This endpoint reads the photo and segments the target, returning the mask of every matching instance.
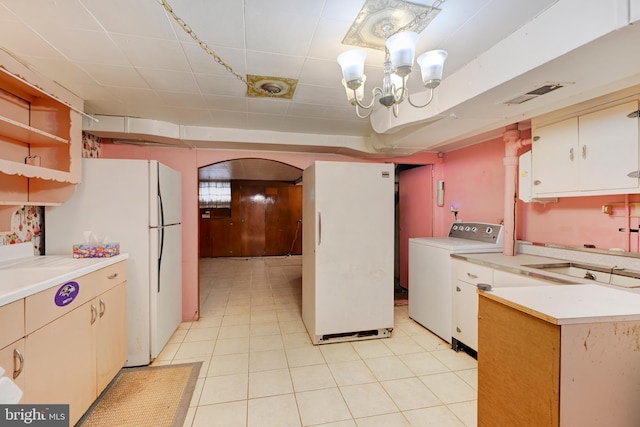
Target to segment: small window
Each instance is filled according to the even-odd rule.
[[[199,186],[199,202],[200,208],[227,209],[231,209],[231,185],[230,181],[200,181]]]

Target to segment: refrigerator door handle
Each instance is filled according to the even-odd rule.
[[[160,166],[158,163],[157,184],[157,193],[159,213],[159,232],[160,232],[158,256],[158,274],[157,289],[157,293],[160,293],[161,279],[160,281],[161,274],[162,258],[163,254],[164,242],[164,225],[165,227],[164,213],[163,200],[161,191],[160,172]]]
[[[322,227],[321,212],[318,212],[318,245],[319,247],[321,243],[322,231]]]
[[[157,229],[160,235],[159,234],[158,263],[158,272],[157,289],[157,293],[160,293],[160,291],[161,279],[160,281],[161,273],[162,261],[164,245],[164,236],[165,232],[164,227],[161,227]]]

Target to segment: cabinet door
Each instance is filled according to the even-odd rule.
[[[579,155],[578,150],[578,118],[573,118],[535,129],[532,146],[533,195],[542,195],[574,191],[578,190]]]
[[[478,393],[478,427],[519,426],[553,427],[559,425],[560,365],[560,326],[549,323],[523,312],[480,295],[479,306]]]
[[[22,403],[37,404],[70,404],[70,425],[74,425],[93,402],[96,397],[96,378],[95,329],[92,324],[97,318],[97,307],[91,301],[68,313],[27,336],[25,344],[25,364],[28,368],[25,372],[25,395]]]
[[[127,328],[126,305],[126,281],[103,294],[96,299],[99,314],[96,329],[97,387],[96,395],[100,394],[122,367],[127,359]]]
[[[13,381],[24,393],[25,391],[25,375],[24,354],[25,350],[24,339],[21,339],[0,350],[0,365],[5,371],[4,375]]]
[[[477,352],[478,347],[478,301],[477,288],[475,285],[459,281],[454,283],[453,308],[454,325],[453,326],[453,337]]]
[[[639,171],[638,128],[638,118],[629,118],[628,114],[638,110],[638,102],[634,101],[585,115],[579,117],[580,162],[580,190],[586,191],[595,190],[634,189],[638,187],[638,177],[629,177],[628,174]]]

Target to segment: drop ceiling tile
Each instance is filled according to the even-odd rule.
[[[51,30],[55,31],[65,28],[92,30],[96,31],[101,29],[100,25],[84,7],[80,7],[81,3],[74,1],[28,0],[30,1],[16,0],[3,0],[2,3],[5,7],[18,15],[28,25],[39,30]]]
[[[287,110],[286,116],[303,117],[324,117],[328,110],[326,106],[322,105],[297,103],[298,104],[292,104]]]
[[[281,131],[284,129],[282,116],[278,115],[264,114],[252,113],[248,115],[248,124],[251,128],[256,129],[262,129],[272,131]]]
[[[220,75],[226,75],[230,73],[225,67],[217,62],[214,57],[207,53],[197,43],[181,43],[188,62],[193,72],[198,73]],[[232,67],[235,71],[241,75],[246,75],[245,54],[243,50],[232,48],[227,48],[215,46],[208,46],[214,52],[225,62]]]
[[[326,112],[323,117],[327,119],[340,120],[342,121],[356,123],[362,121],[368,122],[368,120],[358,118],[355,112],[355,107],[351,106],[349,103],[345,102],[344,106],[328,108]]]
[[[205,104],[208,109],[220,109],[229,111],[240,112],[248,112],[248,103],[250,99],[245,97],[223,96],[204,94],[203,97]]]
[[[309,48],[309,57],[335,61],[338,55],[343,52],[352,48],[341,44],[344,35],[349,29],[351,22],[338,21],[332,19],[322,18],[319,21]]]
[[[46,34],[47,41],[51,43],[66,57],[75,62],[83,62],[110,65],[128,65],[129,61],[125,55],[106,33],[99,31],[73,30],[66,30],[64,31],[58,31]],[[95,48],[100,45],[100,49]]]
[[[221,95],[245,97],[247,92],[247,88],[246,85],[231,74],[217,76],[206,74],[196,74],[195,77],[201,92],[206,95]]]
[[[99,21],[101,26],[108,32],[115,33],[166,39],[174,40],[175,38],[173,31],[165,14],[164,7],[156,0],[139,1],[121,0],[111,0],[107,1],[99,0],[79,0],[94,17]]]
[[[206,109],[206,104],[201,95],[197,94],[180,92],[173,92],[159,91],[158,95],[161,105],[183,108]]]
[[[314,0],[295,1],[291,0],[281,0],[276,3],[259,0],[247,0],[248,5],[246,9],[246,25],[247,49],[283,54],[303,56],[307,54],[321,11],[322,3]]]
[[[331,88],[301,84],[298,85],[294,98],[297,104],[302,103],[329,106],[340,106],[344,102],[345,105],[349,105],[346,95],[345,89],[338,83],[337,87]]]
[[[269,76],[291,78],[298,79],[303,66],[305,58],[301,56],[282,55],[278,54],[276,55],[258,51],[247,51],[247,64],[248,74],[252,74],[264,76]]]
[[[330,18],[328,19],[343,21],[347,23],[344,33],[340,37],[342,38],[361,9],[365,1],[366,0],[351,0],[346,2],[343,0],[326,0],[324,9],[322,14],[323,18]]]
[[[258,98],[249,98],[247,103],[249,112],[254,113],[267,114],[282,115],[286,113],[288,107],[292,104],[291,100],[278,99]]]
[[[342,73],[339,64],[335,61],[331,61],[309,58],[305,63],[299,78],[307,84],[310,85],[331,87],[335,88],[336,85],[341,85]]]
[[[35,33],[23,23],[7,16],[10,13],[0,6],[0,40],[2,40],[2,48],[9,51],[20,51],[22,57],[61,58],[63,57],[56,49]]]
[[[42,58],[38,57],[26,57],[31,65],[31,68],[43,75],[49,76],[53,81],[64,82],[63,86],[69,86],[73,84],[95,84],[95,81],[84,70],[77,66],[62,59],[51,59],[46,57]]]
[[[130,63],[137,67],[143,67],[182,71],[187,71],[190,69],[180,43],[176,41],[126,35],[113,34],[112,38],[128,59]]]
[[[89,104],[93,104],[93,100],[103,99],[107,102],[114,102],[121,103],[121,99],[117,95],[113,89],[109,87],[97,86],[93,84],[78,84],[70,87],[69,89],[76,93],[82,93],[85,104],[85,110]]]
[[[246,126],[247,122],[247,113],[218,110],[210,110],[212,118],[208,125],[215,127],[229,128],[240,127],[242,128]]]
[[[160,104],[160,99],[158,96],[157,92],[148,88],[137,88],[115,87],[107,87],[106,90],[114,97],[127,105],[138,105],[143,106],[148,104],[156,106]]]
[[[160,91],[171,91],[178,92],[199,93],[199,88],[192,73],[171,70],[150,68],[143,68],[141,67],[137,70],[152,89]]]
[[[189,25],[194,34],[210,47],[220,47],[241,49],[245,47],[244,34],[244,15],[243,2],[239,1],[184,0],[172,0],[170,3],[176,15]],[[178,39],[184,42],[193,42],[193,38],[184,31],[182,27],[170,18]]]
[[[190,126],[200,125],[198,124],[212,122],[213,118],[212,112],[207,110],[201,109],[174,107],[169,108],[167,107],[162,107],[165,111],[165,117],[167,117],[166,121],[173,123]]]
[[[136,69],[130,66],[125,67],[121,66],[99,64],[81,64],[81,67],[96,81],[101,85],[106,86],[111,86],[133,88],[147,88],[149,87],[147,83],[141,76]]]

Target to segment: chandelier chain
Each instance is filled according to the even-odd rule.
[[[160,0],[162,5],[167,12],[194,41],[208,54],[213,57],[216,62],[224,67],[227,71],[235,76],[239,80],[243,82],[246,86],[251,88],[257,92],[263,94],[273,97],[275,95],[267,91],[256,85],[252,82],[250,82],[243,76],[237,72],[203,41],[199,38],[188,24],[173,11],[172,7],[168,4],[166,0]]]
[[[404,31],[411,31],[414,26],[419,22],[425,19],[432,13],[442,5],[447,0],[436,0],[428,9],[418,15],[411,21],[407,24],[397,30],[395,33],[398,33]]]

